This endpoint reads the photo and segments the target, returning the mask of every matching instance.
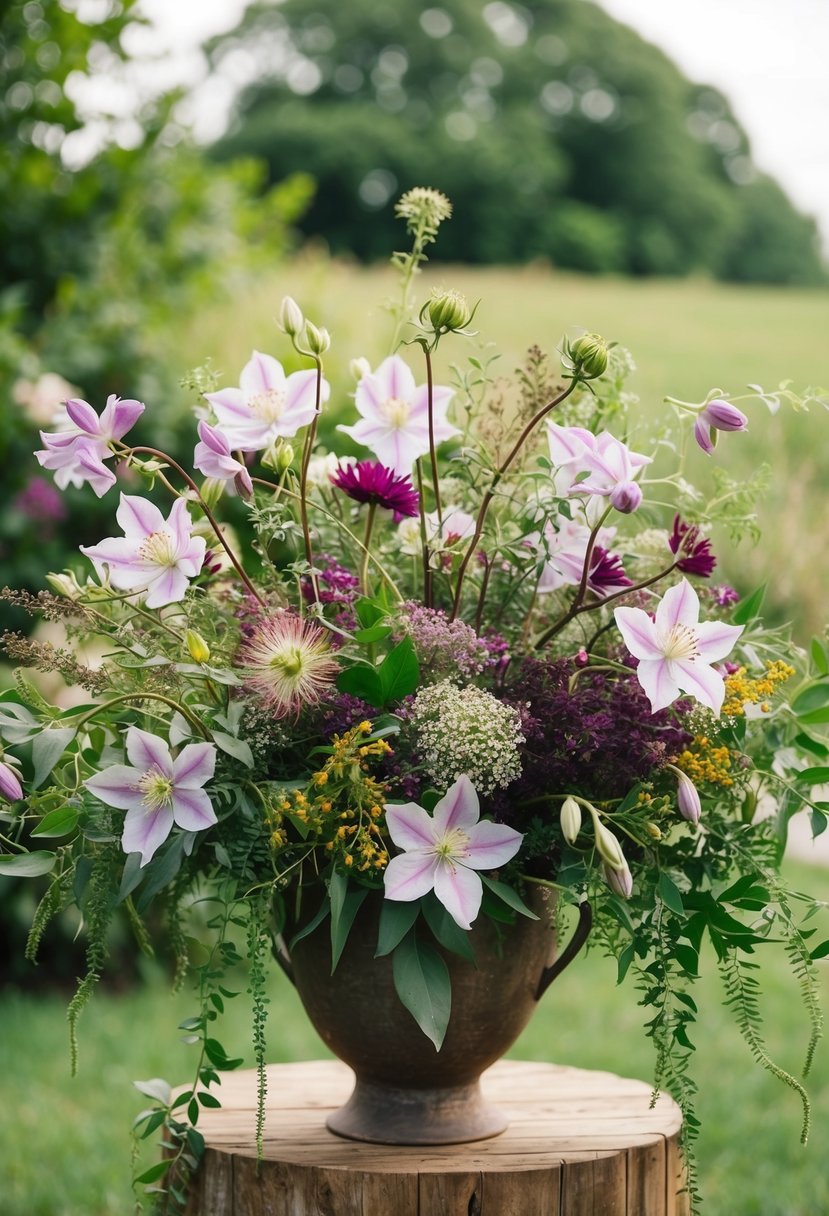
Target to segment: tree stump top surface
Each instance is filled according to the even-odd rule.
[[[503,1107],[511,1120],[502,1136],[461,1145],[413,1148],[368,1144],[338,1138],[325,1128],[325,1116],[348,1099],[354,1081],[351,1071],[338,1061],[329,1060],[269,1066],[263,1161],[257,1169],[255,1141],[256,1077],[254,1070],[223,1074],[220,1109],[203,1111],[199,1123],[207,1148],[193,1211],[205,1216],[375,1216],[479,1216],[681,1216],[685,1211],[678,1140],[682,1119],[677,1105],[665,1094],[652,1106],[649,1085],[607,1073],[534,1062],[500,1061],[481,1079],[485,1097]]]

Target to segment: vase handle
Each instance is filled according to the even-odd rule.
[[[550,985],[577,955],[590,933],[593,922],[593,916],[592,907],[588,899],[584,897],[579,906],[579,921],[567,946],[551,965],[547,966],[542,973],[536,990],[535,1001],[539,1001]]]

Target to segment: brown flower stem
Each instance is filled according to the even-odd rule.
[[[560,619],[543,635],[545,640],[554,636],[571,620],[577,615],[583,603],[587,590],[593,553],[599,532],[612,508],[608,507],[591,531],[586,549],[580,582],[576,593],[568,609]]]
[[[308,469],[316,437],[317,427],[321,404],[322,360],[316,356],[316,382],[315,413],[307,432],[301,461],[299,507],[306,557],[309,567],[313,568],[313,555],[307,506],[307,479]],[[311,572],[311,581],[315,603],[319,603],[319,589],[316,576]]]
[[[486,557],[484,559],[484,573],[482,578],[474,624],[475,632],[479,634],[482,623],[486,597],[490,579],[492,567],[492,561]]]
[[[498,485],[519,453],[530,435],[543,418],[571,394],[579,381],[574,377],[568,386],[559,395],[539,409],[524,427],[509,453],[496,470],[482,501],[477,518],[474,533],[460,566],[453,605],[450,620],[455,620],[460,609],[463,584],[467,568],[479,542],[490,505],[494,498]]]
[[[438,520],[438,530],[442,530],[442,508],[440,495],[439,480],[434,428],[434,391],[431,352],[428,346],[424,344],[423,347],[427,373],[427,403],[428,419],[429,449],[435,501]]]
[[[594,611],[624,597],[646,588],[668,576],[678,566],[678,560],[656,575],[637,584],[623,588],[618,592],[592,603],[584,603],[576,607],[572,605],[566,614],[537,639],[533,645],[533,649],[539,649],[565,626],[571,620],[585,612]]]
[[[423,572],[424,598],[424,606],[432,608],[432,583],[430,559],[430,551],[428,545],[422,469],[422,463],[419,457],[415,463],[419,496],[419,509]]]
[[[198,503],[220,543],[240,578],[248,591],[264,607],[265,602],[254,585],[251,581],[234,553],[221,533],[220,527],[211,510],[203,498],[196,483],[176,461],[165,453],[150,447],[136,447],[128,450],[132,454],[146,453],[162,460],[173,468],[178,473],[195,495]]]

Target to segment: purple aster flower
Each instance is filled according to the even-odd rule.
[[[669,539],[669,547],[674,554],[682,554],[676,565],[681,572],[708,578],[718,562],[711,549],[711,539],[701,537],[699,527],[685,524],[678,514],[674,516],[672,533]]]
[[[632,586],[632,580],[626,575],[619,555],[613,553],[596,544],[593,551],[591,559],[591,568],[588,585],[597,595],[604,596],[628,586]]]
[[[396,521],[407,516],[416,517],[419,511],[419,497],[408,476],[397,474],[392,470],[375,461],[361,461],[354,465],[340,466],[331,478],[332,483],[357,502],[377,505],[394,512]]]
[[[710,589],[718,606],[722,607],[726,607],[739,602],[740,597],[738,592],[734,588],[724,584]]]
[[[336,605],[342,608],[351,608],[359,593],[360,581],[356,575],[330,554],[321,554],[315,557],[315,567],[318,571],[317,580],[319,591],[319,601],[324,604]],[[314,590],[310,578],[304,578],[302,584],[303,597],[309,601],[315,599]]]
[[[443,679],[459,677],[468,682],[481,674],[490,663],[489,651],[483,639],[479,638],[472,627],[459,619],[451,621],[442,609],[432,609],[410,601],[401,607],[400,622],[404,633],[411,638],[420,663],[423,682],[432,683]]]
[[[66,509],[60,493],[51,483],[40,477],[30,478],[14,499],[13,507],[32,522],[46,526],[62,521],[66,516]]]

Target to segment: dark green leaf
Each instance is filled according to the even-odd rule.
[[[419,1026],[439,1051],[444,1039],[451,1010],[451,984],[446,963],[434,947],[418,941],[413,929],[397,947],[392,956],[395,989],[404,1007],[408,1009]]]
[[[675,943],[673,947],[673,953],[676,959],[687,974],[695,977],[698,973],[698,953],[692,946],[679,943]]]
[[[144,871],[141,865],[141,853],[128,854],[124,867],[118,897],[118,903],[123,902],[141,882],[144,876]]]
[[[369,628],[361,629],[355,632],[354,637],[358,643],[367,645],[379,642],[389,637],[392,631],[390,626],[378,624]]]
[[[630,942],[622,951],[619,956],[617,962],[617,984],[621,984],[635,955],[635,948],[633,942]]]
[[[420,911],[420,901],[407,902],[384,899],[381,908],[377,947],[374,957],[381,957],[391,953],[412,927]]]
[[[400,700],[414,692],[418,685],[420,673],[413,643],[410,637],[404,637],[388,654],[378,669],[381,685],[383,704]]]
[[[171,1159],[166,1159],[156,1163],[134,1179],[134,1182],[138,1184],[149,1184],[155,1182],[163,1176],[171,1166]]]
[[[813,838],[820,836],[826,829],[829,822],[826,814],[822,811],[815,809],[811,809],[810,818]]]
[[[829,780],[829,767],[825,766],[817,766],[801,770],[796,774],[797,779],[813,785],[825,783]]]
[[[829,706],[798,714],[799,721],[804,724],[808,725],[829,723]]]
[[[32,836],[45,837],[58,837],[66,835],[73,831],[77,825],[78,819],[78,811],[67,804],[48,813],[32,831]]]
[[[529,919],[538,920],[538,916],[528,908],[515,891],[508,885],[481,874],[480,876],[484,885],[502,901],[511,908]]]
[[[829,956],[829,938],[812,951],[810,954],[811,959],[816,960]]]
[[[199,1103],[204,1107],[213,1109],[217,1109],[221,1107],[221,1102],[213,1095],[205,1091],[200,1091],[197,1095]]]
[[[804,732],[800,732],[793,740],[794,744],[802,750],[810,752],[817,756],[822,757],[829,756],[829,746],[819,740],[813,738]]]
[[[170,844],[145,867],[146,883],[136,903],[136,909],[140,914],[147,909],[155,895],[164,887],[168,885],[177,874],[183,862],[185,838],[177,835]]]
[[[798,716],[829,705],[829,681],[820,683],[812,683],[800,691],[790,704],[792,709]]]
[[[289,952],[293,949],[295,945],[305,937],[310,935],[323,922],[330,912],[330,903],[327,893],[319,909],[312,919],[293,936],[288,946]]]
[[[15,877],[35,877],[48,873],[53,869],[56,862],[56,853],[41,850],[21,854],[11,855],[6,854],[0,855],[0,874]]]
[[[822,642],[819,638],[815,637],[811,640],[810,649],[810,654],[813,665],[820,675],[829,675],[829,658]]]
[[[766,585],[762,584],[751,595],[739,602],[732,615],[732,621],[739,625],[746,624],[757,616],[765,595]]]
[[[211,735],[218,747],[223,751],[238,760],[248,768],[252,768],[254,764],[253,756],[249,745],[244,741],[224,732],[212,730]]]
[[[422,907],[425,919],[436,939],[444,948],[458,955],[474,965],[475,957],[467,931],[460,927],[451,915],[431,892],[423,901]]]
[[[367,664],[355,664],[339,672],[336,683],[338,691],[358,698],[367,702],[375,708],[381,708],[383,703],[382,683],[377,669]]]
[[[75,737],[75,730],[71,727],[63,727],[44,730],[35,736],[32,741],[32,757],[34,772],[32,788],[37,789],[49,775],[69,744]]]
[[[330,880],[328,886],[331,911],[331,943],[332,961],[331,974],[333,975],[340,958],[358,910],[368,893],[368,888],[350,886],[347,876],[335,871]]]
[[[685,911],[681,893],[668,874],[663,871],[660,874],[658,884],[658,891],[661,899],[670,910],[679,915],[683,915]]]
[[[355,604],[355,611],[360,625],[364,630],[372,627],[387,616],[387,609],[375,601],[365,597],[360,597]]]

